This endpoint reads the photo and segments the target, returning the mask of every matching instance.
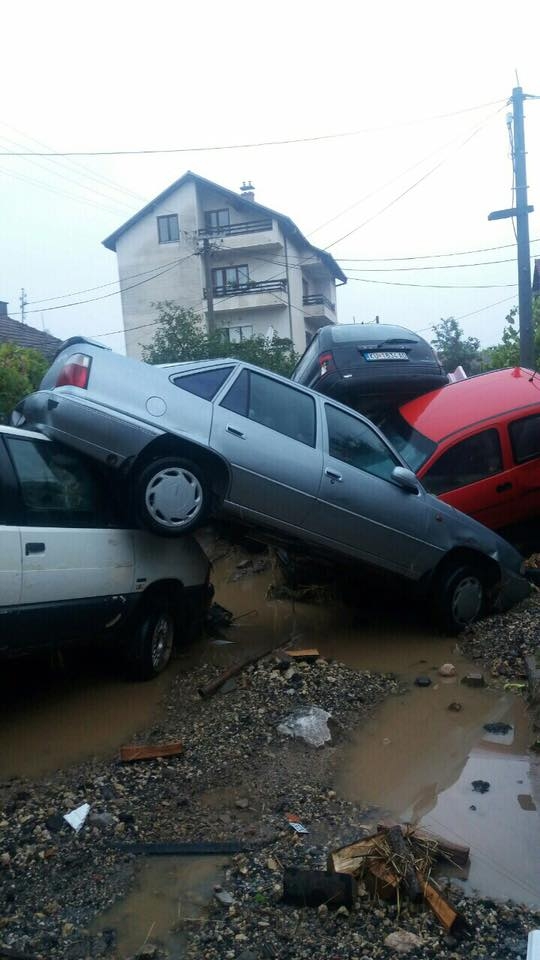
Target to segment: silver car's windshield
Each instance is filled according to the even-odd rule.
[[[437,444],[410,426],[398,412],[386,413],[378,423],[379,427],[414,472],[418,471],[436,449]]]

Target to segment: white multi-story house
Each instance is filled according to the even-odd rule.
[[[268,336],[273,331],[278,336],[292,339],[295,349],[301,353],[315,331],[323,325],[336,323],[336,282],[345,283],[346,277],[332,256],[310,244],[290,218],[255,202],[252,184],[245,184],[237,194],[191,172],[187,172],[102,242],[117,254],[127,355],[140,358],[142,345],[153,341],[158,302],[171,301],[179,306],[192,309],[206,318],[209,327],[223,331],[224,337],[232,342],[256,335]]]

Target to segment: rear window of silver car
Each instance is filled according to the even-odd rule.
[[[171,378],[174,385],[204,399],[211,401],[230,374],[233,369],[233,365],[225,367],[213,368]]]

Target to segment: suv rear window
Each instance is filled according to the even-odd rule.
[[[205,399],[211,401],[232,371],[233,367],[228,365],[228,367],[214,368],[189,374],[177,376],[172,378],[172,382],[179,388]]]

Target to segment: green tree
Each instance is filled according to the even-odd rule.
[[[238,343],[229,343],[220,331],[209,334],[202,318],[193,310],[180,307],[170,301],[156,304],[158,315],[155,334],[152,343],[142,348],[143,358],[146,362],[154,364],[209,359],[231,356],[262,367],[283,375],[288,376],[298,361],[299,357],[289,339],[276,337],[269,339],[260,336],[256,336]]]
[[[518,307],[513,307],[505,318],[507,322],[503,332],[501,342],[488,350],[488,360],[490,368],[495,369],[505,367],[518,366],[520,362],[520,349],[518,321]],[[533,322],[535,349],[535,369],[540,368],[540,297],[536,297],[533,301]]]
[[[431,342],[437,353],[446,372],[453,372],[460,364],[468,375],[477,372],[481,367],[480,341],[474,337],[465,337],[462,329],[455,318],[450,317],[442,320],[433,326],[434,337]]]
[[[0,348],[0,422],[7,422],[11,411],[22,398],[36,390],[49,364],[38,350],[19,347],[11,343],[1,343]]]

